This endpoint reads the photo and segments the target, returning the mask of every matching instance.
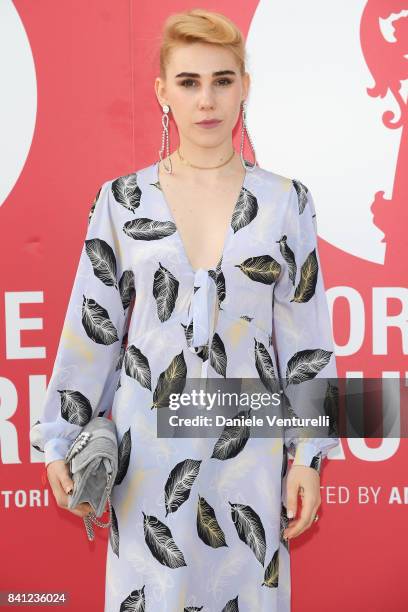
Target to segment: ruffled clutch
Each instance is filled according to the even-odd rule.
[[[95,417],[83,428],[68,450],[64,460],[69,468],[71,478],[74,484],[72,495],[68,495],[68,507],[71,509],[84,502],[88,502],[92,508],[92,512],[83,518],[89,541],[94,539],[94,533],[92,523],[101,527],[110,527],[112,523],[111,492],[114,485],[118,469],[118,444],[115,424],[109,419],[105,417]],[[109,521],[104,524],[96,519],[104,513],[107,501],[109,506]]]

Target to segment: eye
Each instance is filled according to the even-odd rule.
[[[180,84],[185,87],[189,87],[188,83],[192,83],[196,82],[192,79],[186,79],[182,81],[181,82]]]
[[[180,82],[180,85],[187,88],[190,88],[191,84],[196,83],[197,81],[193,79],[189,78],[190,79],[185,79]],[[223,79],[218,79],[217,83],[221,84],[222,87],[230,85],[233,81],[231,79],[225,78],[221,78]]]

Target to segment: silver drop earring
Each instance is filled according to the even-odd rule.
[[[168,114],[171,108],[165,103],[162,107],[163,111],[162,118],[162,124],[163,128],[162,133],[162,144],[161,149],[159,153],[160,160],[163,161],[163,165],[167,173],[172,174],[172,164],[171,160],[169,156],[169,131],[168,126],[169,122],[169,118]],[[165,138],[166,140],[166,155],[169,159],[169,163],[170,165],[168,169],[163,160],[163,154],[165,146]]]
[[[241,137],[241,141],[240,152],[241,162],[246,171],[253,171],[258,164],[256,157],[255,151],[250,134],[249,134],[246,122],[246,102],[242,100],[242,122]],[[254,157],[254,161],[253,165],[247,165],[243,156],[244,136],[244,131],[246,131],[250,145],[252,149]]]

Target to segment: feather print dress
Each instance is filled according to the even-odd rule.
[[[257,379],[267,392],[271,381],[286,379],[285,393],[295,414],[303,417],[308,410],[306,395],[294,404],[290,389],[301,389],[309,379],[337,377],[331,325],[317,246],[316,215],[310,190],[298,180],[287,178],[257,166],[247,171],[226,235],[221,257],[215,268],[193,270],[161,187],[157,162],[131,174],[110,180],[101,185],[90,210],[87,231],[41,416],[30,431],[30,443],[44,454],[46,464],[63,457],[83,426],[94,416],[110,416],[116,424],[119,448],[119,470],[112,493],[113,523],[110,529],[106,563],[105,612],[290,612],[290,564],[289,545],[282,535],[287,525],[285,485],[290,451],[296,464],[320,468],[322,459],[339,441],[334,432],[322,438],[299,437],[299,430],[288,426],[280,437],[251,437],[251,426],[225,426],[218,437],[158,437],[157,420],[174,382],[190,379]],[[336,396],[336,387],[327,382],[326,405]]]

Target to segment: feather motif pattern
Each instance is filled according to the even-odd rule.
[[[97,202],[98,202],[101,191],[101,187],[100,187],[97,192],[88,214],[88,225],[90,224],[92,217],[94,213]]]
[[[127,375],[139,382],[141,386],[151,390],[151,371],[148,359],[135,345],[132,344],[127,347],[124,360],[124,369]]]
[[[91,404],[88,398],[84,396],[81,392],[72,390],[64,389],[66,390],[58,390],[61,402],[61,416],[67,421],[72,424],[79,425],[82,427],[86,425],[92,417],[93,412]]]
[[[279,581],[279,548],[277,548],[271,560],[265,570],[264,578],[264,582],[261,584],[271,588],[277,588]]]
[[[218,548],[223,546],[227,546],[224,533],[217,519],[213,508],[205,499],[205,498],[199,495],[197,510],[197,534],[204,543],[213,548]]]
[[[333,352],[318,348],[315,349],[307,349],[296,352],[289,360],[287,363],[286,378],[287,385],[292,384],[298,384],[315,377],[328,363]]]
[[[145,592],[144,594],[145,584],[141,589],[133,590],[122,602],[120,606],[119,612],[145,612]]]
[[[237,456],[244,448],[250,436],[250,427],[247,425],[225,425],[222,432],[213,449],[211,458],[222,460],[230,459]],[[239,418],[241,417],[248,418],[252,410],[250,407],[247,411],[241,411],[235,416]]]
[[[87,298],[83,294],[82,317],[82,324],[89,338],[90,338],[96,343],[105,345],[109,345],[119,340],[117,330],[112,322],[106,309],[91,298]]]
[[[233,599],[229,600],[222,610],[221,612],[239,612],[238,601],[238,595]]]
[[[298,208],[299,214],[302,214],[304,210],[308,200],[307,199],[308,188],[302,183],[298,180],[292,178],[292,182],[295,189],[297,193],[298,199]]]
[[[263,565],[265,560],[266,546],[265,531],[261,519],[254,509],[248,505],[228,502],[231,507],[231,515],[239,537],[253,552],[258,561]]]
[[[284,234],[278,242],[281,254],[288,265],[288,271],[289,277],[293,285],[295,285],[296,278],[297,266],[294,254],[292,250],[287,243],[287,236]]]
[[[130,426],[123,436],[118,447],[118,469],[115,481],[115,486],[121,484],[126,475],[128,470],[131,452],[132,445],[131,438],[131,431]]]
[[[152,515],[146,515],[143,511],[143,521],[145,541],[153,556],[163,565],[173,569],[187,565],[182,552],[177,546],[172,536],[170,529],[156,517]]]
[[[258,205],[257,198],[246,188],[242,186],[239,197],[233,212],[232,217],[231,226],[234,232],[235,233],[250,223],[256,216],[258,212]]]
[[[125,270],[122,275],[119,282],[119,288],[120,296],[124,311],[128,308],[132,300],[135,296],[134,274],[132,270]]]
[[[154,272],[153,289],[153,295],[156,301],[158,318],[162,322],[167,321],[170,317],[175,307],[178,294],[179,282],[172,273],[159,263],[159,268]]]
[[[301,303],[309,301],[315,293],[318,271],[318,263],[315,248],[307,257],[301,268],[300,280],[296,288],[294,296],[290,301]]]
[[[126,235],[135,240],[142,240],[146,241],[159,240],[175,233],[176,231],[176,225],[171,221],[162,221],[141,217],[134,220],[128,221],[123,225],[123,231]]]
[[[137,176],[136,172],[131,174],[122,176],[113,181],[111,189],[115,200],[125,208],[134,213],[135,209],[140,206],[141,191],[137,184]]]
[[[153,394],[153,403],[150,409],[164,407],[168,407],[170,394],[174,393],[179,394],[183,392],[186,383],[187,369],[186,363],[184,358],[183,351],[182,351],[174,357],[168,367],[164,371],[160,373],[156,387]]]
[[[165,496],[166,518],[169,513],[174,512],[189,498],[192,486],[198,474],[202,460],[186,459],[177,464],[171,471],[165,485]]]
[[[95,276],[101,280],[106,286],[112,286],[118,289],[117,278],[117,266],[115,254],[111,246],[105,241],[98,238],[85,240],[85,246],[86,252],[90,260]]]
[[[119,533],[117,517],[113,505],[111,505],[112,513],[112,521],[111,525],[109,529],[109,539],[112,550],[117,556],[119,559]]]
[[[214,368],[217,373],[226,378],[227,360],[227,356],[224,344],[218,333],[214,333],[211,344],[209,353],[211,366]]]
[[[255,365],[259,375],[260,379],[266,388],[268,390],[272,393],[278,392],[280,388],[280,383],[274,369],[272,358],[265,346],[262,342],[258,341],[254,337],[255,348],[254,346],[255,358]]]
[[[274,258],[269,255],[263,255],[261,256],[256,256],[247,258],[240,264],[236,264],[235,267],[239,268],[247,277],[254,281],[270,285],[274,283],[278,278],[280,273],[281,267],[279,263]]]

